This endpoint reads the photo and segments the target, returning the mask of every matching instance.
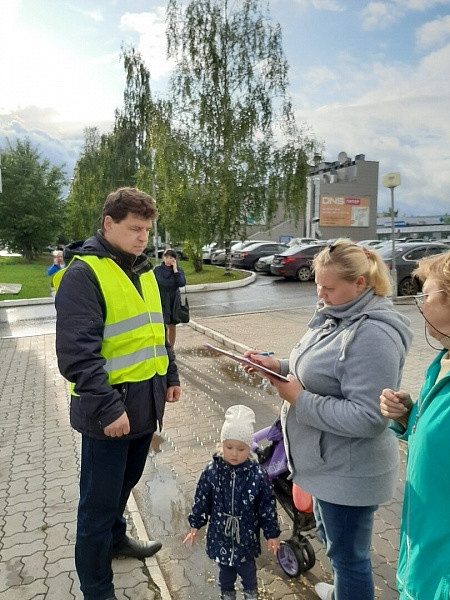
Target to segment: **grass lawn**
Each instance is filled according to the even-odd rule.
[[[0,300],[10,300],[49,297],[51,278],[46,275],[46,270],[52,265],[53,257],[49,255],[44,255],[30,264],[24,264],[22,257],[0,257],[0,283],[18,283],[22,284],[22,288],[19,294],[0,294]],[[233,270],[231,276],[226,276],[224,269],[205,264],[201,273],[195,273],[192,264],[188,261],[182,261],[179,263],[185,272],[188,285],[207,283],[216,283],[232,281],[247,277],[251,274]]]

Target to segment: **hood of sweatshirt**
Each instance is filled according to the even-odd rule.
[[[358,328],[366,319],[370,319],[391,335],[396,332],[402,344],[407,352],[412,340],[412,335],[409,319],[394,309],[392,301],[388,298],[375,295],[373,289],[369,289],[357,298],[345,304],[336,306],[325,306],[321,299],[316,306],[316,311],[309,324],[309,329],[321,329],[325,332],[329,332],[341,325],[345,327],[346,331],[342,344],[340,360],[345,360],[345,352],[352,340]]]

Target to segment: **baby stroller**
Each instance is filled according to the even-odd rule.
[[[315,527],[314,515],[308,506],[308,512],[296,508],[293,495],[293,484],[289,474],[280,418],[274,424],[255,433],[252,449],[257,455],[259,462],[267,471],[273,486],[276,498],[293,522],[292,536],[287,540],[281,541],[277,556],[280,566],[288,576],[295,577],[310,570],[315,565],[315,553],[311,544],[302,533]],[[262,449],[259,443],[265,439],[271,443]]]

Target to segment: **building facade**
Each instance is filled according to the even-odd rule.
[[[321,162],[317,160],[308,177],[308,194],[305,221],[306,235],[313,238],[330,239],[345,237],[357,241],[365,239],[376,239],[377,223],[377,206],[379,163],[375,161],[366,161],[364,154],[359,154],[353,159],[349,158],[345,152],[341,152],[335,162]]]
[[[396,239],[403,239],[446,240],[450,239],[450,215],[439,215],[435,216],[395,217],[394,226]],[[377,222],[377,237],[382,240],[388,239],[392,239],[392,225],[390,217],[378,217]]]

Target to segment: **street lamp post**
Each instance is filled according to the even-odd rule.
[[[394,201],[394,189],[401,184],[401,178],[400,173],[396,172],[386,174],[382,178],[382,182],[383,186],[390,189],[391,193],[391,225],[392,247],[392,267],[391,272],[394,285],[392,295],[392,301],[396,300],[397,296],[397,273],[396,266],[395,243],[395,224]]]

